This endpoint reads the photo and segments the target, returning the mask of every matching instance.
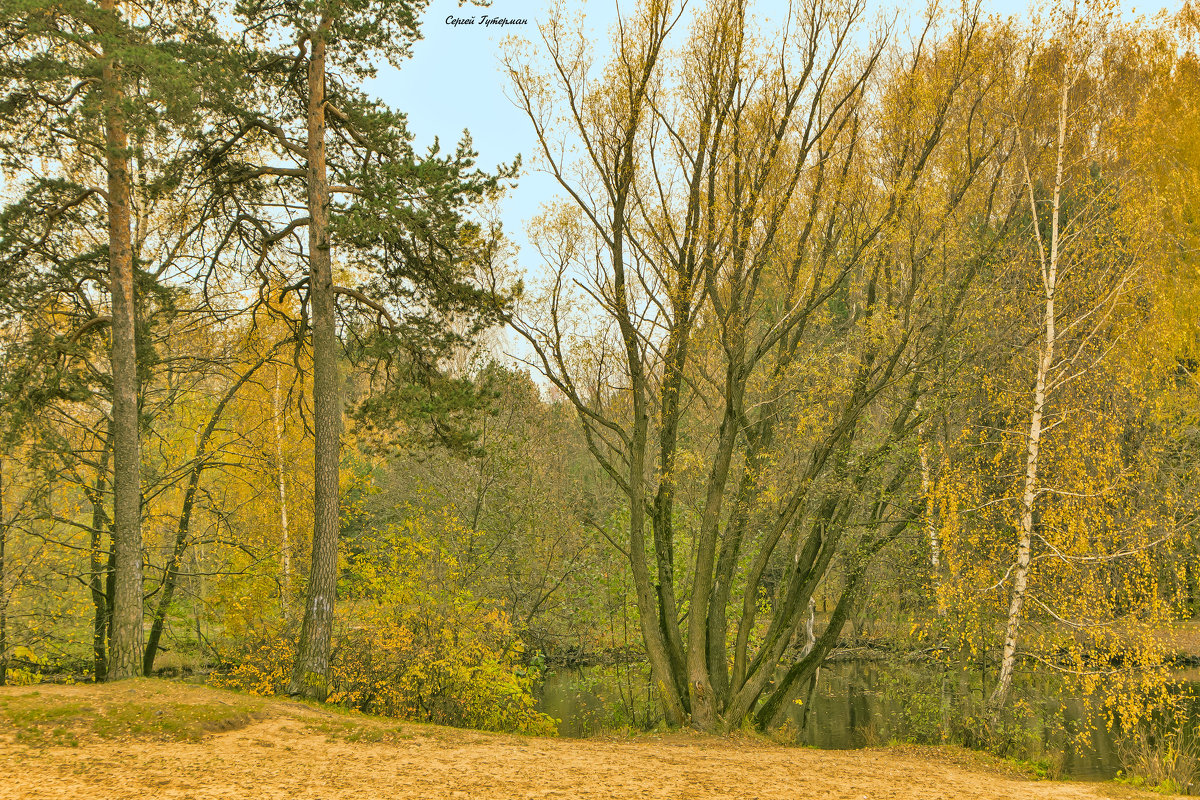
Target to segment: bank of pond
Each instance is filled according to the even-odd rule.
[[[983,744],[975,739],[983,712],[983,680],[979,673],[942,670],[923,661],[896,663],[874,658],[843,658],[824,664],[815,684],[791,705],[785,726],[772,734],[782,740],[823,749],[853,749],[897,742]],[[1121,732],[1119,716],[1114,725],[1094,698],[1064,696],[1052,678],[1028,679],[1019,687],[1017,710],[1004,722],[1001,736],[988,743],[989,749],[1024,763],[1033,771],[1053,778],[1110,779],[1145,770],[1147,765],[1130,762],[1168,759],[1179,791],[1200,777],[1195,766],[1200,750],[1200,669],[1179,670],[1172,691],[1178,693],[1183,714],[1170,719],[1157,718],[1135,732]],[[660,720],[647,668],[642,662],[611,665],[548,668],[538,688],[538,709],[558,720],[560,736],[585,737],[612,730],[653,728]]]

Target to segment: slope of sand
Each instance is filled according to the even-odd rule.
[[[785,747],[748,739],[724,739],[687,734],[615,740],[579,740],[532,738],[373,720],[283,701],[263,701],[250,717],[240,716],[237,729],[204,733],[196,742],[109,733],[105,739],[82,730],[76,746],[18,742],[17,729],[0,714],[0,798],[301,798],[308,800],[416,798],[438,800],[449,798],[570,798],[574,799],[659,798],[694,800],[725,798],[800,800],[806,798],[938,800],[1135,797],[1150,796],[1110,784],[1030,781],[971,764],[959,751],[878,749],[830,751]],[[0,688],[0,703],[77,703],[103,711],[108,703],[146,703],[146,714],[162,716],[155,704],[204,703],[234,705],[239,695],[155,681],[142,681],[105,686]]]

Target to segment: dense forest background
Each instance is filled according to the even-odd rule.
[[[326,700],[377,713],[487,728],[553,732],[556,723],[536,707],[540,682],[553,666],[608,664],[626,681],[614,725],[778,728],[811,696],[829,657],[852,651],[927,665],[931,684],[910,685],[906,735],[1025,752],[1034,691],[1093,699],[1103,724],[1153,749],[1188,726],[1177,668],[1188,659],[1187,622],[1200,614],[1197,482],[1200,478],[1200,222],[1200,71],[1197,9],[1125,23],[1110,3],[1059,3],[1020,20],[934,7],[913,31],[870,16],[863,2],[798,1],[780,29],[760,30],[743,1],[632,3],[595,53],[568,4],[537,23],[540,36],[508,43],[501,62],[541,149],[509,164],[479,168],[468,136],[451,149],[414,150],[404,115],[358,90],[376,62],[402,65],[421,27],[421,0],[251,0],[205,9],[186,1],[0,0],[0,611],[0,683],[183,674],[246,690]],[[530,246],[518,254],[494,219],[504,191],[530,167],[553,174],[563,193],[528,224]]]

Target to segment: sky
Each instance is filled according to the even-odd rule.
[[[524,232],[525,223],[538,212],[540,205],[558,195],[555,180],[533,168],[535,143],[529,122],[508,98],[507,80],[501,73],[499,62],[502,40],[509,35],[540,43],[537,22],[545,20],[551,0],[492,0],[490,6],[459,5],[458,0],[432,0],[422,20],[423,39],[414,45],[412,58],[398,70],[385,63],[365,89],[409,116],[409,127],[421,149],[439,138],[443,149],[453,148],[465,128],[471,132],[481,168],[492,170],[496,164],[511,162],[519,152],[525,163],[517,186],[502,200],[501,215],[506,233],[521,249],[521,267],[534,268]],[[569,8],[582,8],[589,38],[598,43],[604,42],[615,19],[616,0],[565,0]],[[1027,14],[1028,0],[984,0],[984,12],[1006,16]],[[1122,16],[1150,15],[1163,8],[1178,10],[1181,0],[1148,0],[1136,7],[1124,3]],[[759,17],[773,18],[787,11],[787,0],[759,0],[754,7]],[[903,7],[903,3],[869,0],[868,18]],[[527,24],[485,25],[483,18],[525,19]],[[925,4],[922,0],[899,12],[902,25],[906,14],[918,17]],[[631,0],[619,0],[624,13],[635,5]],[[474,24],[454,22],[473,18]],[[691,0],[693,7],[704,0]]]

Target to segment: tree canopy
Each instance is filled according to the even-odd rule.
[[[978,6],[930,10],[906,31],[864,3],[800,2],[771,30],[746,0],[621,4],[619,22],[597,46],[564,2],[498,51],[501,73],[537,147],[523,161],[556,181],[519,252],[494,219],[523,162],[480,167],[472,138],[418,148],[405,115],[363,88],[383,63],[408,70],[426,0],[241,0],[204,9],[190,2],[0,0],[0,537],[0,682],[85,673],[98,681],[196,670],[218,685],[333,702],[370,712],[492,729],[552,733],[556,723],[538,704],[553,665],[597,664],[612,672],[621,724],[691,726],[708,732],[805,725],[830,660],[869,651],[906,681],[929,681],[909,706],[933,710],[907,730],[922,741],[954,740],[1028,758],[1050,735],[1034,689],[1091,702],[1132,763],[1156,740],[1180,743],[1188,704],[1177,673],[1200,602],[1196,465],[1200,454],[1197,334],[1198,71],[1196,10],[1127,22],[1110,2],[1053,4],[1026,19],[999,19]]]

